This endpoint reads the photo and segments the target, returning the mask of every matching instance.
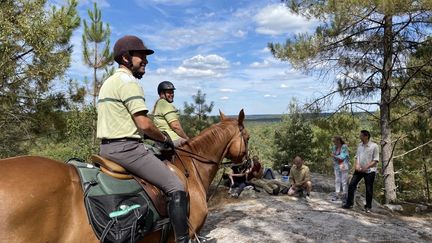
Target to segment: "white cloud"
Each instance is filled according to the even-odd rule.
[[[200,69],[206,70],[211,69],[225,69],[229,68],[229,62],[224,58],[220,56],[215,54],[211,54],[206,56],[198,55],[188,59],[184,60],[182,66],[187,68]]]
[[[170,0],[135,0],[136,4],[140,6],[145,6],[149,4],[164,5],[183,5],[188,4],[194,1],[195,0],[174,0],[176,1]]]
[[[267,47],[265,47],[258,52],[263,53],[267,54],[270,53],[270,49]]]
[[[163,68],[159,68],[157,69],[156,70],[156,74],[163,74],[167,73],[167,69]]]
[[[219,90],[219,91],[224,92],[234,92],[234,89],[226,88],[222,88],[220,89]]]
[[[155,75],[162,75],[166,78],[172,76],[171,78],[180,79],[206,79],[218,77],[223,77],[230,67],[230,63],[224,58],[218,55],[211,54],[209,55],[197,55],[187,59],[183,60],[181,65],[177,67],[157,68],[154,72]]]
[[[270,64],[269,60],[263,60],[263,62],[253,62],[251,65],[250,63],[250,67],[255,68],[265,68],[270,66]]]
[[[233,35],[233,36],[237,37],[242,38],[246,36],[248,32],[246,31],[240,30],[238,30],[234,32]]]
[[[182,65],[174,69],[173,69],[172,73],[178,78],[203,78],[222,77],[226,70],[230,67],[230,63],[224,58],[218,55],[213,54],[205,56],[201,55],[197,55],[191,58],[187,59],[182,62]]]
[[[267,55],[267,57],[261,61],[262,62],[256,61],[254,62],[249,65],[251,68],[269,68],[267,67],[277,66],[286,67],[286,61],[285,63],[277,59],[276,59],[272,56]]]
[[[229,97],[225,96],[218,98],[221,100],[229,100]]]
[[[276,95],[266,94],[265,93],[264,97],[269,98],[276,98],[277,96]]]
[[[288,88],[289,86],[285,84],[281,84],[280,87],[281,88]]]
[[[77,2],[80,4],[78,5],[82,6],[87,5],[91,6],[92,11],[93,9],[93,5],[96,1],[98,8],[109,8],[111,6],[108,2],[107,0],[81,0]]]
[[[314,25],[314,21],[308,20],[303,17],[290,12],[288,7],[287,7],[282,4],[272,4],[263,8],[259,13],[255,15],[254,19],[257,25],[256,32],[261,34],[272,35],[279,35],[289,33],[297,33],[306,32],[310,27]]]
[[[147,34],[153,32],[148,30],[148,33],[143,35],[146,37],[144,39],[148,40],[154,44],[157,49],[164,50],[176,50],[190,46],[201,45],[216,42],[221,39],[226,35],[225,31],[220,28],[217,28],[211,24],[203,24],[203,25],[192,27],[194,26],[180,28],[176,27],[167,27],[154,31],[157,33],[151,34]]]
[[[191,17],[189,22],[181,27],[166,22],[162,22],[156,27],[145,25],[138,26],[134,29],[139,33],[142,33],[145,39],[149,41],[155,49],[164,50],[176,50],[193,46],[219,46],[223,46],[225,42],[234,42],[238,39],[244,39],[248,37],[247,34],[252,30],[251,19],[257,11],[252,7],[241,9],[237,9],[233,12],[229,10],[224,10],[214,15],[214,13],[200,15]],[[135,0],[141,2],[147,2],[144,0]],[[217,20],[214,19],[216,15]]]
[[[196,78],[215,77],[219,77],[222,75],[221,74],[214,72],[216,71],[210,70],[203,70],[190,68],[186,68],[181,66],[173,70],[173,73],[177,75],[178,78]]]

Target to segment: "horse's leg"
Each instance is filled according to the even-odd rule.
[[[19,157],[0,161],[1,170],[0,189],[0,242],[98,242],[88,222],[83,202],[83,198],[77,175],[73,168],[62,163],[41,157]]]
[[[208,212],[208,210],[206,198],[206,193],[204,189],[200,183],[189,183],[190,206],[190,210],[189,221],[193,231],[192,233],[198,233],[203,225],[206,219]]]

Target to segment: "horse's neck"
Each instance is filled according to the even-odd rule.
[[[196,137],[192,139],[189,144],[192,152],[193,152],[212,161],[221,162],[225,155],[227,146],[228,146],[235,132],[229,125],[214,125]]]
[[[207,160],[217,162],[217,164],[213,164],[196,162],[194,163],[200,175],[203,180],[203,186],[207,189],[214,178],[219,167],[220,162],[222,161],[227,151],[227,148],[232,138],[234,133],[233,129],[229,129],[228,126],[223,127],[219,126],[212,126],[209,130],[202,133],[190,141],[189,146],[192,152],[199,155]]]

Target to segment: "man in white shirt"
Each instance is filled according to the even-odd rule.
[[[379,158],[379,149],[378,145],[370,140],[370,133],[366,130],[361,130],[360,133],[360,138],[361,142],[358,146],[357,151],[355,158],[355,171],[349,185],[347,201],[342,207],[347,209],[352,208],[354,199],[354,195],[358,184],[362,178],[364,178],[366,190],[366,205],[364,206],[365,212],[369,212],[372,207],[373,189],[373,185],[377,169],[377,165]]]

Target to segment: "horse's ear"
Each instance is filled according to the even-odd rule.
[[[245,116],[243,108],[239,113],[238,122],[239,125],[243,126],[243,123]]]
[[[222,120],[220,121],[225,120],[225,116],[223,112],[220,110],[219,109],[220,116],[220,120]]]

